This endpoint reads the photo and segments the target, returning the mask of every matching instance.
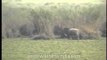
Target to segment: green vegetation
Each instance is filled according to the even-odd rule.
[[[48,3],[48,2],[41,5],[32,5],[32,3],[26,4],[20,4],[14,3],[15,4],[17,5],[13,5],[13,3],[6,3],[1,4],[3,5],[2,9],[3,7],[2,23],[3,23],[2,27],[3,31],[2,34],[3,34],[2,36],[6,38],[7,37],[11,37],[24,36],[22,35],[26,36],[26,35],[28,36],[34,34],[39,34],[44,33],[49,36],[52,37],[54,36],[53,30],[55,25],[62,27],[62,28],[67,27],[71,28],[73,27],[81,29],[82,31],[86,30],[85,31],[92,34],[93,32],[95,33],[101,29],[105,30],[103,29],[105,28],[101,28],[103,23],[106,21],[106,10],[105,6],[107,6],[103,3],[99,4],[86,3],[78,4],[73,3],[75,4],[61,3]],[[23,28],[24,31],[22,31],[26,34],[20,33],[22,32],[21,28]],[[97,35],[99,35],[98,33]],[[10,36],[7,36],[8,35]]]
[[[95,40],[69,40],[65,39],[64,41],[64,39],[50,40],[32,40],[25,38],[17,38],[13,39],[3,39],[2,44],[2,57],[3,59],[1,60],[105,60],[106,58],[106,41],[105,39]],[[70,57],[63,57],[65,55],[70,56],[72,57],[68,58]],[[55,55],[57,56],[54,56],[52,59],[52,55]],[[49,56],[47,57],[45,56],[50,55],[50,58]],[[61,57],[59,59],[58,56],[59,56]],[[39,55],[39,56],[38,58],[37,55]],[[42,57],[39,57],[41,56],[42,54]],[[63,55],[63,56],[61,56],[59,55]]]
[[[105,60],[106,58],[106,40],[102,38],[101,37],[101,36],[106,37],[106,28],[105,30],[106,24],[106,7],[105,0],[62,0],[19,0],[3,0],[2,3],[2,46],[2,60]],[[52,39],[54,38],[52,37],[56,37],[53,31],[55,26],[58,27],[63,28],[68,27],[66,28],[70,28],[74,27],[77,28],[81,30],[83,34],[83,37],[89,36],[90,37],[95,37],[98,39],[84,40],[76,40],[58,39]],[[50,40],[30,40],[31,36],[38,34],[45,34],[51,38]],[[55,55],[53,58],[52,55]],[[60,31],[60,30],[61,29],[57,30]]]

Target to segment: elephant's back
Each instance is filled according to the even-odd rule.
[[[76,31],[79,31],[79,29],[75,28],[72,28],[68,29],[74,31],[72,30]]]
[[[70,34],[75,35],[79,34],[79,29],[75,28],[70,28],[69,31]]]

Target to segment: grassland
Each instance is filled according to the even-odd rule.
[[[105,56],[106,52],[105,54],[106,50],[106,41],[105,39],[95,40],[69,40],[65,39],[64,41],[64,39],[52,40],[32,40],[23,38],[19,38],[15,39],[11,38],[13,39],[3,39],[2,42],[2,60],[106,60],[106,54]],[[54,55],[54,57],[51,56]]]

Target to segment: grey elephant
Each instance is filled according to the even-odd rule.
[[[80,38],[80,33],[79,29],[75,28],[65,28],[64,27],[62,36],[66,38],[79,40]]]

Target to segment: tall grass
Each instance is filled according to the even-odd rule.
[[[62,4],[61,3],[55,4],[51,3],[53,4],[46,4],[39,6],[33,6],[36,8],[26,7],[14,7],[4,4],[2,8],[3,9],[2,22],[3,24],[2,29],[5,29],[2,31],[3,36],[4,36],[8,35],[6,33],[10,34],[11,37],[11,34],[7,32],[9,31],[8,29],[13,30],[18,31],[19,35],[22,35],[20,31],[20,29],[23,25],[27,25],[25,26],[26,28],[24,29],[28,31],[25,33],[27,33],[31,32],[32,33],[27,35],[40,34],[44,33],[51,37],[55,36],[54,35],[53,32],[54,26],[57,26],[55,25],[62,27],[62,28],[67,27],[71,28],[74,27],[78,28],[82,30],[84,30],[84,28],[87,32],[92,31],[96,31],[94,32],[98,31],[102,23],[105,22],[106,18],[105,11],[106,13],[105,9],[106,11],[105,6],[105,4],[90,4],[90,3],[78,5]],[[14,34],[14,32],[13,31],[10,33]],[[8,31],[3,31],[5,30],[7,29],[7,30]],[[29,26],[31,27],[26,27]],[[90,28],[87,28],[88,27]]]

